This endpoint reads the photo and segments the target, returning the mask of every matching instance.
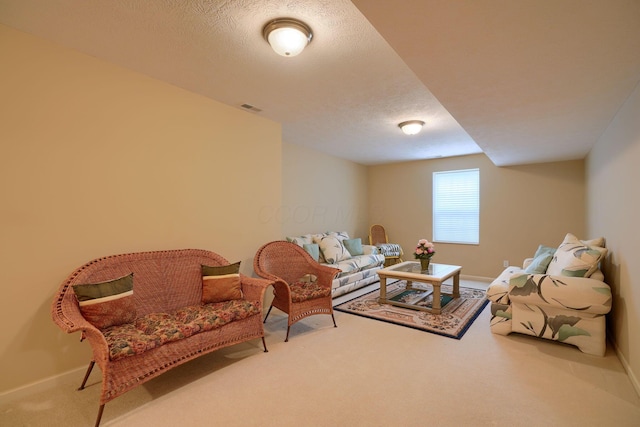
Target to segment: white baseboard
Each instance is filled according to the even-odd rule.
[[[482,276],[462,275],[461,273],[460,278],[460,279],[467,280],[477,281],[481,282],[485,282],[489,285],[495,278],[484,277]]]
[[[4,392],[0,393],[0,405],[44,391],[50,390],[60,386],[64,383],[68,383],[76,379],[78,388],[82,381],[83,376],[86,371],[87,367],[81,367],[56,375]],[[100,369],[96,366],[98,370]]]

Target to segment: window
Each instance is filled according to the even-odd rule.
[[[438,242],[472,244],[479,244],[479,169],[462,170],[433,173],[433,241]]]

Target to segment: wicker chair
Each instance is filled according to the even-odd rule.
[[[389,243],[385,228],[381,225],[375,224],[370,227],[369,243],[378,247],[383,255],[385,255],[385,266],[401,262],[403,253],[401,246],[393,243]]]
[[[264,320],[265,323],[272,309],[275,307],[288,314],[288,325],[285,343],[288,339],[291,325],[306,317],[317,314],[331,314],[334,326],[337,327],[333,311],[331,288],[333,280],[341,270],[320,264],[313,259],[305,250],[296,244],[284,241],[273,241],[262,246],[257,252],[254,258],[254,270],[260,276],[274,281],[274,298]],[[309,281],[314,275],[317,279]]]

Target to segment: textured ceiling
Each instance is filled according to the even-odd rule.
[[[420,0],[287,0],[0,0],[0,23],[145,74],[238,108],[246,103],[263,110],[257,114],[282,123],[284,140],[364,164],[373,164],[485,152],[497,165],[503,165],[583,158],[640,79],[640,1],[528,0],[517,1],[477,0],[468,2]],[[300,56],[283,58],[272,52],[260,34],[264,23],[278,17],[294,17],[304,20],[314,31],[313,41]],[[402,134],[396,124],[409,118],[427,121],[424,132],[410,138]]]

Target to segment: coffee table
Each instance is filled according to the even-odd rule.
[[[462,267],[453,265],[430,263],[428,270],[422,271],[420,262],[406,261],[377,271],[380,281],[380,293],[379,302],[407,308],[425,311],[435,314],[441,314],[441,295],[448,295],[454,298],[460,298],[459,285],[459,278]],[[407,282],[406,288],[387,295],[386,283],[388,278],[403,279]],[[442,283],[452,277],[453,279],[453,294],[441,293],[441,287]],[[433,300],[431,308],[424,305],[417,305],[433,293]],[[425,283],[432,286],[430,288],[418,287],[413,287],[413,282]]]

